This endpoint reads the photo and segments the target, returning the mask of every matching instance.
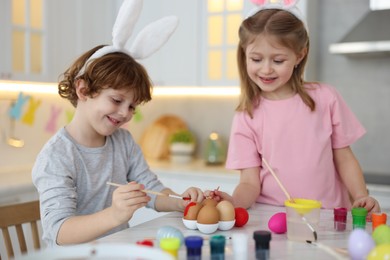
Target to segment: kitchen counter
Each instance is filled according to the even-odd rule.
[[[390,172],[389,174],[377,173],[365,173],[364,175],[366,183],[380,185],[389,185],[390,187]]]
[[[198,186],[203,189],[213,189],[219,186],[221,190],[232,192],[239,179],[239,175],[238,171],[230,170],[225,169],[224,165],[208,165],[202,160],[194,160],[188,164],[174,164],[166,160],[164,161],[149,161],[150,168],[156,173],[166,186],[171,187],[178,192],[183,192],[185,188],[192,186]],[[32,183],[31,176],[31,171],[32,165],[21,165],[23,166],[4,167],[0,168],[0,205],[14,202],[18,202],[31,200],[39,198],[37,192]],[[390,185],[386,185],[390,179],[390,175],[385,175],[365,174],[368,189],[371,195],[378,199],[383,209],[390,210]]]
[[[152,220],[134,227],[127,229],[99,239],[97,243],[134,243],[146,239],[155,238],[158,230],[162,227],[167,225],[172,226],[178,229],[183,233],[184,237],[192,235],[200,235],[205,238],[202,250],[202,259],[209,259],[210,255],[210,249],[208,243],[208,238],[213,235],[222,235],[229,237],[236,233],[244,233],[248,235],[248,255],[249,259],[255,259],[254,254],[254,247],[253,232],[257,230],[268,230],[268,221],[271,216],[278,212],[285,212],[285,208],[261,204],[256,204],[248,210],[250,217],[248,223],[243,227],[235,227],[228,231],[218,231],[209,235],[203,234],[196,230],[190,230],[185,227],[182,222],[182,213],[174,212]],[[328,253],[313,245],[302,242],[291,241],[287,239],[287,234],[272,234],[271,247],[270,251],[271,259],[333,259]],[[333,210],[321,210],[319,227],[317,231],[318,237],[318,242],[331,247],[343,248],[347,248],[349,235],[352,229],[351,218],[350,213],[348,216],[347,229],[344,231],[335,231],[333,227]],[[233,259],[233,250],[231,240],[227,240],[225,251],[225,259]],[[186,250],[184,245],[180,248],[178,259],[186,259]],[[366,230],[371,234],[371,223],[367,223]],[[155,247],[158,247],[155,240]]]
[[[0,171],[0,205],[14,203],[18,203],[38,199],[38,194],[32,182],[31,175],[31,166],[16,166],[18,167],[6,168],[2,168]]]

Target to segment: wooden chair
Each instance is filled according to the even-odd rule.
[[[8,258],[14,258],[14,251],[13,247],[12,242],[8,228],[13,226],[15,227],[18,239],[18,242],[21,253],[27,253],[27,248],[25,235],[21,224],[30,223],[31,227],[31,232],[34,249],[40,249],[40,241],[37,222],[41,219],[40,218],[39,201],[33,201],[31,202],[1,206],[0,209],[0,227],[2,231],[4,240],[5,247],[7,252]]]

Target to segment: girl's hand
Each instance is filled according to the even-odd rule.
[[[144,190],[144,185],[131,182],[126,185],[121,186],[116,189],[113,193],[112,202],[111,208],[113,209],[113,218],[117,220],[119,224],[125,223],[130,220],[136,210],[140,208],[145,206],[150,201],[150,197],[145,193],[140,190]]]
[[[217,201],[218,202],[225,200],[229,201],[234,205],[233,201],[233,197],[228,194],[228,193],[221,191],[218,189],[214,189],[213,191],[207,190],[204,192],[204,196],[207,198],[209,198]]]
[[[372,197],[368,196],[364,197],[362,197],[355,200],[353,203],[352,207],[354,208],[359,207],[363,207],[367,209],[368,213],[379,212],[381,211],[380,206],[377,200]],[[369,220],[371,215],[372,214],[369,214]]]

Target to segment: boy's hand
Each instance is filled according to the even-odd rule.
[[[194,187],[190,187],[180,196],[184,197],[188,197],[191,199],[189,200],[183,200],[182,203],[182,208],[184,211],[184,209],[190,202],[194,202],[201,203],[205,198],[202,190],[198,188]]]
[[[203,201],[204,199],[203,191],[201,189],[194,187],[190,187],[180,196],[185,197],[189,197],[191,202],[198,202],[198,203]]]
[[[111,208],[113,209],[113,217],[117,220],[119,224],[121,224],[130,220],[136,210],[140,208],[145,206],[149,202],[151,198],[145,193],[140,190],[144,190],[144,185],[131,182],[126,185],[119,186],[113,193],[112,202]]]

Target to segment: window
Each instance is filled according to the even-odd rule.
[[[243,0],[207,0],[207,13],[206,17],[207,21],[206,57],[207,71],[206,76],[208,81],[216,84],[220,83],[224,83],[232,81],[237,82],[239,76],[238,75],[236,57],[236,52],[238,41],[238,29],[242,20]]]
[[[14,73],[33,74],[42,74],[43,68],[43,0],[12,0],[12,22],[11,26],[12,44],[11,58],[12,62],[12,70]]]

